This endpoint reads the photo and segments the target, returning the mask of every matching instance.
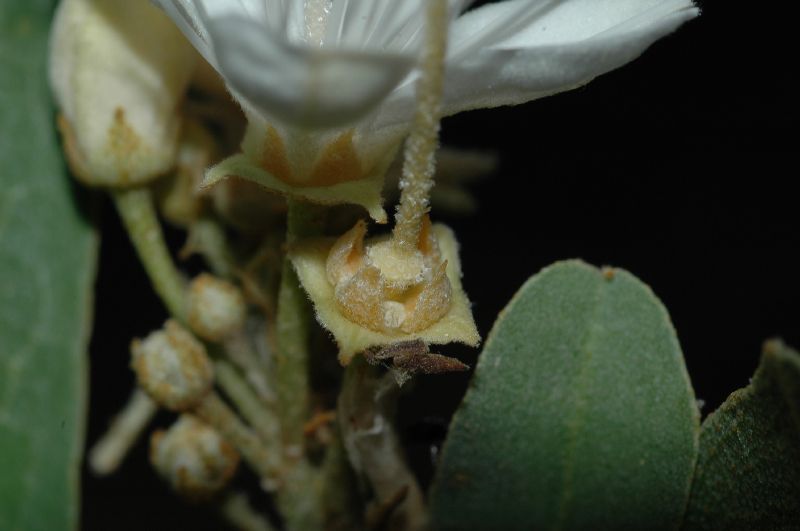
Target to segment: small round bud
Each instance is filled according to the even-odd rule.
[[[188,321],[190,326],[201,338],[211,341],[217,342],[243,328],[246,316],[246,303],[241,290],[231,283],[208,274],[204,273],[195,278],[191,283],[189,291],[188,308]]]
[[[184,414],[167,430],[155,432],[151,438],[150,461],[160,476],[171,484],[176,491],[187,498],[196,500],[209,498],[225,487],[234,475],[239,462],[239,455],[231,445],[215,430],[192,415]]]
[[[143,340],[134,340],[131,345],[132,357],[132,367],[136,373],[140,385],[154,400],[163,406],[173,410],[181,411],[192,407],[198,402],[211,390],[213,382],[213,369],[203,344],[176,322],[169,319],[163,329],[153,332]]]

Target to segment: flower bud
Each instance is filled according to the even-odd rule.
[[[159,181],[155,188],[160,212],[166,220],[177,226],[185,228],[191,226],[202,212],[203,199],[198,192],[198,188],[206,168],[216,159],[217,148],[216,143],[212,135],[198,120],[186,120],[181,134],[181,138],[176,158],[176,167],[173,175]]]
[[[246,303],[241,290],[230,282],[217,278],[207,273],[203,273],[195,278],[191,283],[189,290],[188,309],[188,318],[189,324],[193,331],[202,338],[211,341],[219,341],[234,333],[243,327],[246,316]]]
[[[60,111],[59,126],[64,136],[64,147],[72,170],[79,179],[89,185],[112,186],[133,185],[149,181],[170,169],[174,163],[180,127],[177,108],[184,95],[197,60],[197,53],[165,14],[145,0],[62,0],[56,14],[51,35],[49,71],[52,89]]]
[[[224,488],[232,478],[238,466],[239,456],[233,447],[215,430],[192,415],[184,414],[167,430],[155,432],[151,438],[150,461],[160,476],[171,484],[177,492],[190,499],[207,499]]]
[[[211,390],[213,383],[213,368],[203,344],[176,322],[169,319],[162,330],[154,331],[143,340],[134,340],[131,345],[132,357],[132,367],[136,373],[140,386],[159,404],[172,410],[181,411],[191,408],[196,404]]]

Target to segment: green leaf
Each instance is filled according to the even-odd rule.
[[[52,10],[52,2],[0,0],[0,59],[3,65],[0,77],[0,305],[0,530],[55,531],[76,528],[79,506],[79,468],[84,432],[87,382],[86,350],[91,312],[91,286],[94,275],[97,245],[95,233],[77,209],[57,141],[45,70],[48,26]]]
[[[760,364],[749,386],[731,394],[722,406],[705,420],[702,426],[698,462],[684,529],[750,530],[755,529],[797,529],[800,524],[800,355],[777,340],[766,343]]]
[[[699,414],[678,342],[666,311],[647,286],[625,271],[606,269],[601,271],[580,261],[567,261],[550,266],[528,281],[499,316],[482,353],[470,388],[451,426],[431,493],[431,516],[435,529],[676,529],[684,512],[697,451]]]

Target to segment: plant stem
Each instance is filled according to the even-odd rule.
[[[136,387],[122,410],[116,415],[107,431],[95,444],[89,452],[89,462],[92,472],[98,475],[108,475],[115,471],[125,456],[154,416],[157,410],[157,405],[140,388]]]
[[[263,403],[254,393],[246,381],[231,364],[224,360],[218,358],[214,363],[217,382],[245,419],[259,436],[269,449],[273,449],[279,454],[280,443],[280,427],[274,415],[266,409]],[[280,458],[278,454],[272,458]]]
[[[148,188],[115,189],[112,194],[116,207],[131,240],[156,292],[172,315],[182,323],[186,323],[186,292],[185,281],[175,265],[164,240],[160,223],[155,210],[151,192]]]
[[[242,456],[259,476],[265,489],[273,482],[279,478],[281,471],[276,469],[274,457],[269,455],[269,451],[251,429],[244,425],[237,416],[221,399],[213,390],[194,407],[194,413],[213,427],[240,452]]]
[[[309,378],[309,326],[312,316],[307,299],[292,266],[290,261],[287,257],[284,261],[278,297],[278,306],[276,320],[277,345],[276,362],[276,385],[278,408],[281,413],[281,418],[284,443],[291,452],[294,447],[301,452],[303,444],[303,427],[309,416],[309,395],[310,391]],[[298,238],[314,234],[319,226],[319,209],[289,199],[289,206],[287,230],[287,244],[292,245]]]
[[[276,380],[277,406],[280,413],[283,443],[289,462],[294,461],[294,465],[288,464],[283,486],[279,493],[278,504],[286,521],[287,529],[308,529],[321,528],[322,524],[320,497],[321,487],[318,474],[304,456],[304,440],[303,429],[309,415],[310,385],[309,373],[310,363],[309,333],[312,316],[306,296],[293,269],[290,261],[287,257],[284,261],[278,297],[276,324],[277,343],[276,362]],[[287,242],[290,246],[300,238],[318,233],[324,211],[319,208],[294,201],[290,199],[287,224]]]
[[[427,213],[435,168],[435,154],[438,147],[438,137],[442,94],[444,79],[444,67],[449,19],[447,0],[429,0],[426,23],[426,41],[420,63],[420,76],[416,85],[417,105],[409,137],[406,142],[402,177],[400,182],[401,196],[395,219],[393,241],[398,250],[405,252],[413,252],[416,248],[421,228],[422,218]]]
[[[357,356],[347,367],[339,398],[337,416],[340,420],[341,436],[351,464],[356,472],[366,477],[373,489],[382,522],[373,523],[380,528],[397,529],[424,529],[427,519],[427,514],[421,490],[406,462],[400,441],[394,429],[394,418],[399,388],[390,374],[380,375],[378,369],[369,366],[362,356]]]
[[[275,527],[251,506],[246,494],[242,492],[235,492],[225,496],[220,505],[220,509],[225,518],[232,526],[241,531],[275,531]]]

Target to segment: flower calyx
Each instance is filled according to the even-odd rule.
[[[394,160],[403,138],[403,130],[368,134],[359,127],[328,130],[307,130],[272,124],[252,113],[246,113],[248,120],[246,132],[241,146],[242,152],[229,157],[208,170],[200,186],[201,191],[213,190],[230,179],[237,179],[253,183],[268,191],[301,201],[325,205],[354,204],[363,207],[376,222],[385,223],[388,218],[383,206],[382,192],[387,171]]]
[[[362,221],[338,239],[324,238],[309,239],[293,245],[289,255],[302,285],[314,304],[318,321],[333,334],[338,344],[340,362],[346,366],[355,354],[371,347],[390,345],[405,341],[422,340],[426,345],[456,342],[476,346],[480,339],[472,316],[468,299],[461,285],[461,272],[457,241],[451,230],[442,225],[432,225],[426,216],[415,248],[411,252],[398,247],[389,235],[366,239],[366,224]]]
[[[350,320],[372,330],[389,334],[413,333],[426,329],[445,315],[449,310],[452,303],[452,287],[446,275],[447,261],[442,259],[436,237],[432,234],[430,220],[426,215],[416,248],[412,253],[399,249],[391,239],[378,239],[365,246],[366,225],[362,220],[337,240],[330,250],[326,263],[327,280],[334,286],[335,299],[340,312]]]

